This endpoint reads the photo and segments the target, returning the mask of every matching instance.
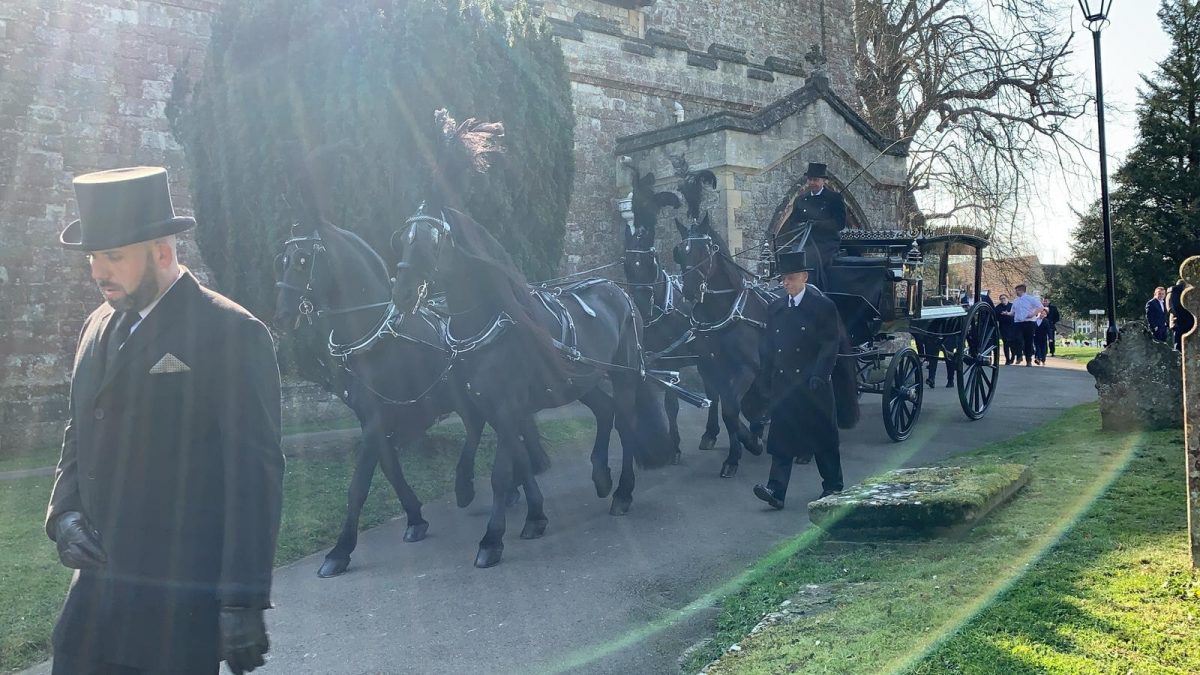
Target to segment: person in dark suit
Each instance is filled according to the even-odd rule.
[[[1169,328],[1173,337],[1173,348],[1177,351],[1181,351],[1182,337],[1193,329],[1195,323],[1195,319],[1191,312],[1183,305],[1182,294],[1187,287],[1186,280],[1180,279],[1167,293],[1167,304],[1169,315]]]
[[[1020,361],[1021,355],[1020,347],[1021,341],[1018,337],[1013,318],[1013,307],[1006,294],[1001,294],[999,298],[1000,302],[995,305],[1001,338],[1003,343],[1003,351],[1006,365],[1011,365],[1015,360]]]
[[[760,375],[757,382],[770,402],[770,428],[766,448],[772,459],[768,482],[754,486],[754,495],[776,509],[783,509],[794,459],[812,455],[822,480],[822,497],[842,491],[843,483],[832,378],[837,361],[840,320],[834,303],[807,283],[811,266],[807,263],[805,251],[785,251],[777,257],[786,295],[769,304],[765,336],[760,342]]]
[[[1145,304],[1145,312],[1148,325],[1154,340],[1164,343],[1167,339],[1168,327],[1168,319],[1165,299],[1166,291],[1164,287],[1157,287],[1152,298]]]
[[[1061,319],[1061,315],[1057,307],[1053,304],[1047,295],[1042,298],[1043,307],[1045,312],[1044,322],[1047,338],[1047,342],[1048,352],[1050,356],[1055,356],[1056,338],[1056,328],[1057,324]]]
[[[269,644],[264,623],[281,512],[283,461],[280,443],[280,380],[273,344],[265,326],[237,304],[203,287],[175,258],[175,236],[195,223],[174,214],[165,169],[136,167],[81,175],[74,182],[80,217],[59,236],[63,247],[88,253],[92,276],[106,301],[84,321],[76,354],[70,397],[70,416],[44,524],[63,564],[76,570],[52,638],[55,675],[215,674],[223,659],[235,674],[261,666]]]
[[[775,239],[775,251],[789,251],[801,246],[814,258],[816,276],[811,282],[820,289],[830,292],[829,282],[833,259],[840,249],[840,233],[846,226],[846,213],[843,195],[827,187],[828,178],[826,164],[813,162],[809,164],[805,174],[806,190],[795,199]],[[811,230],[806,244],[800,240],[804,228],[811,223]]]

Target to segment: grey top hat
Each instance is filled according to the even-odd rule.
[[[794,273],[809,271],[813,269],[807,262],[807,257],[804,250],[796,248],[789,248],[779,252],[777,256],[777,273],[781,276]]]
[[[80,218],[68,225],[60,235],[60,244],[67,249],[87,251],[100,251],[152,240],[187,230],[196,223],[191,217],[177,217],[174,212],[169,190],[166,169],[159,167],[130,167],[80,175],[73,182]]]
[[[827,173],[827,165],[824,163],[810,162],[805,173],[805,178],[828,178]]]

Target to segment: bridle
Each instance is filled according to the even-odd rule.
[[[766,327],[763,322],[748,317],[744,314],[753,284],[746,280],[755,276],[726,254],[722,255],[726,261],[742,274],[740,287],[712,290],[708,289],[708,278],[712,270],[712,263],[718,256],[722,256],[720,247],[709,234],[690,236],[682,240],[675,248],[674,254],[675,260],[681,267],[681,279],[692,273],[700,274],[699,296],[696,302],[697,307],[705,302],[705,295],[717,295],[738,294],[730,302],[729,311],[723,319],[714,323],[705,323],[698,320],[694,311],[692,315],[692,328],[697,333],[706,333],[719,331],[739,321],[743,321],[759,328]],[[686,254],[690,252],[693,245],[705,247],[706,257],[691,266],[687,264]]]
[[[711,271],[713,261],[720,253],[720,246],[712,239],[711,235],[705,234],[697,236],[693,235],[682,240],[675,248],[673,253],[675,262],[680,265],[681,271],[680,277],[681,283],[689,274],[696,273],[700,275],[699,297],[696,302],[702,304],[707,293],[715,295],[733,293],[739,290],[734,288],[717,290],[709,290],[708,285],[708,278]],[[693,245],[699,246],[703,245],[707,254],[704,258],[692,265],[688,265],[686,255],[691,252]]]
[[[368,310],[383,309],[383,315],[372,330],[360,338],[341,344],[334,342],[332,330],[327,341],[331,356],[343,359],[358,351],[368,348],[385,332],[395,315],[395,309],[390,301],[347,307],[324,307],[318,304],[318,262],[327,250],[318,232],[311,235],[290,238],[283,243],[284,251],[275,257],[276,287],[299,293],[296,326],[306,319],[311,326],[314,318],[338,316]],[[304,288],[287,282],[282,278],[295,259],[299,265],[307,265],[309,273]],[[311,249],[306,251],[300,246],[311,244]]]
[[[442,213],[440,219],[424,214],[425,204],[422,203],[415,214],[405,221],[406,227],[401,231],[394,233],[391,243],[392,249],[397,251],[395,237],[403,233],[403,237],[407,240],[407,244],[411,244],[415,241],[418,226],[424,226],[430,234],[435,246],[433,258],[433,268],[429,276],[435,278],[438,274],[444,245],[448,240],[453,247],[450,225]],[[411,312],[415,314],[429,296],[430,278],[424,278],[417,289],[417,295]],[[397,271],[416,269],[411,262],[402,261],[396,264]]]

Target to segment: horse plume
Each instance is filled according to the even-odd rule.
[[[686,173],[679,185],[678,190],[682,194],[687,205],[687,214],[690,222],[699,219],[704,186],[714,189],[718,186],[715,174],[708,170],[701,170]]]
[[[504,125],[499,122],[484,122],[470,117],[459,124],[444,107],[434,112],[434,119],[438,137],[431,168],[431,207],[435,210],[446,207],[462,209],[461,199],[457,196],[468,188],[470,173],[484,173],[490,169],[496,156],[503,153]]]

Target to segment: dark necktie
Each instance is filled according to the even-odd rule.
[[[109,335],[106,350],[106,370],[110,368],[115,361],[122,345],[128,338],[134,323],[134,311],[122,311],[113,319],[114,325]]]

